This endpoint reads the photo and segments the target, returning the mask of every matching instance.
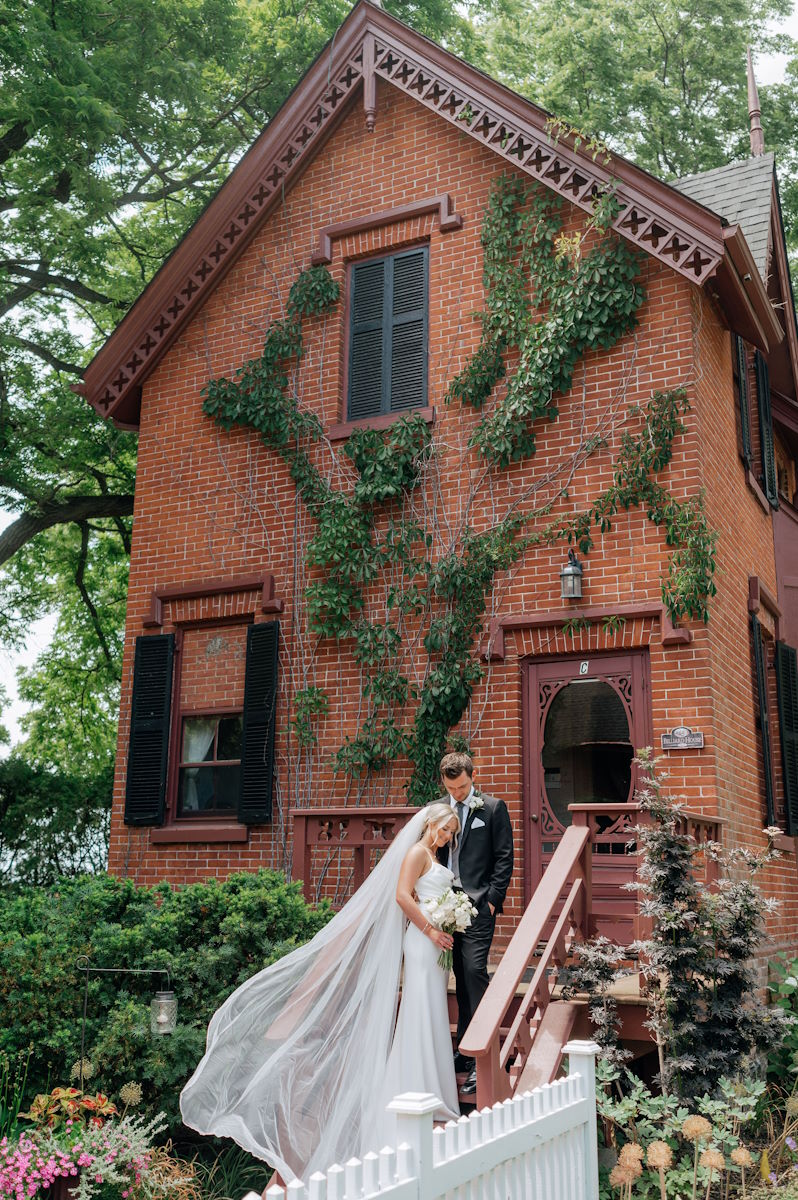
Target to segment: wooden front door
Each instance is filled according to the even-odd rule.
[[[624,804],[633,800],[637,774],[632,762],[636,750],[651,743],[649,664],[647,650],[622,654],[587,654],[565,658],[528,660],[524,665],[524,859],[525,899],[529,901],[571,817],[567,805],[575,803]],[[613,837],[613,820],[599,821],[600,834],[594,855],[594,890],[598,901],[614,896],[631,876],[631,863],[624,858],[625,836]]]

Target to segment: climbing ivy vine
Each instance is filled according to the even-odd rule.
[[[655,478],[667,465],[688,404],[683,391],[658,392],[635,417],[639,432],[623,434],[611,485],[582,512],[551,520],[552,501],[531,509],[518,504],[484,530],[464,526],[444,544],[412,497],[441,452],[419,414],[404,416],[384,432],[357,428],[342,450],[351,467],[348,478],[320,467],[323,430],[318,417],[301,404],[290,379],[303,353],[303,323],[330,310],[339,299],[339,288],[324,266],[305,270],[291,286],[284,318],[271,324],[261,356],[244,364],[232,378],[212,379],[203,390],[205,413],[223,427],[250,426],[286,464],[314,525],[304,553],[308,629],[320,638],[346,639],[363,674],[363,697],[367,711],[355,736],[346,738],[333,757],[335,770],[357,778],[405,757],[413,763],[408,799],[421,804],[438,792],[438,762],[447,745],[465,749],[465,741],[454,733],[485,670],[477,650],[497,574],[510,570],[528,548],[572,541],[588,554],[596,531],[608,534],[617,511],[641,505],[674,549],[662,597],[672,615],[707,619],[714,563],[714,535],[709,531],[700,497],[680,505]],[[536,427],[556,418],[558,396],[570,388],[575,366],[588,349],[611,346],[632,329],[643,297],[635,254],[610,231],[613,195],[599,196],[592,218],[577,233],[565,234],[557,202],[513,177],[504,177],[493,188],[483,223],[485,310],[479,314],[481,337],[475,353],[450,384],[447,399],[481,410],[469,443],[491,473],[534,454]],[[323,689],[310,685],[295,693],[291,723],[298,745],[305,750],[317,744],[316,725],[328,712],[329,700]],[[427,659],[417,683],[400,667],[409,640]],[[581,447],[581,463],[603,445],[596,436]],[[377,584],[383,585],[382,621],[371,601]]]

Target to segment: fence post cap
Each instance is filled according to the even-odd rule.
[[[387,1111],[402,1114],[420,1116],[432,1113],[442,1105],[439,1098],[430,1093],[407,1092],[397,1096],[386,1106]]]
[[[563,1054],[598,1055],[601,1048],[594,1040],[587,1040],[575,1039],[568,1042],[563,1048]]]

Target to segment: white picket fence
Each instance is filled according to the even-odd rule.
[[[569,1060],[569,1076],[448,1124],[445,1128],[433,1129],[433,1113],[440,1102],[432,1095],[411,1093],[397,1097],[389,1107],[397,1115],[398,1147],[380,1150],[312,1175],[306,1183],[296,1179],[285,1188],[274,1186],[265,1191],[266,1200],[363,1200],[380,1197],[402,1200],[599,1200],[596,1131],[595,1058],[598,1048],[594,1042],[572,1041],[564,1048]],[[242,1200],[261,1200],[252,1191]]]

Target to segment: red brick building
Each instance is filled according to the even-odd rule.
[[[309,452],[325,477],[346,493],[357,474],[343,448],[360,422],[387,430],[404,411],[422,413],[436,448],[411,501],[431,539],[430,558],[458,549],[467,527],[482,531],[527,496],[548,520],[580,511],[610,483],[624,434],[640,434],[639,414],[657,390],[685,388],[691,406],[660,482],[679,504],[703,491],[708,525],[718,533],[709,621],[671,621],[661,593],[672,550],[640,505],[619,512],[582,561],[582,599],[560,595],[568,544],[530,547],[510,569],[497,574],[487,602],[480,650],[485,672],[457,729],[473,749],[481,785],[508,801],[519,853],[502,932],[515,924],[568,822],[570,802],[625,804],[634,789],[633,748],[673,741],[665,753],[671,784],[696,812],[723,820],[723,841],[762,847],[765,825],[779,824],[785,855],[766,883],[784,902],[775,945],[798,944],[798,681],[793,647],[798,646],[798,341],[772,157],[755,152],[749,160],[668,186],[616,156],[598,154],[551,127],[546,114],[362,0],[85,373],[85,395],[102,415],[140,434],[110,869],[139,882],[188,881],[262,867],[290,868],[297,808],[325,816],[312,862],[314,889],[341,896],[350,884],[353,817],[373,817],[378,844],[385,807],[405,804],[406,758],[360,777],[332,771],[331,758],[361,728],[374,705],[349,639],[321,638],[309,630],[305,588],[320,575],[303,557],[315,527],[282,457],[249,428],[223,429],[203,413],[201,389],[260,355],[269,327],[283,316],[290,286],[311,262],[325,263],[342,292],[328,312],[304,322],[305,353],[289,380],[302,409],[316,413],[324,432]],[[446,393],[477,347],[485,298],[481,230],[492,187],[504,174],[559,198],[565,235],[583,232],[596,196],[612,183],[617,205],[612,228],[639,253],[639,280],[646,294],[634,327],[607,349],[586,349],[553,419],[536,424],[537,452],[500,470],[468,444],[481,414]],[[608,825],[594,875],[599,905],[617,894],[623,836]],[[410,685],[422,690],[429,660],[408,622],[399,664]],[[367,590],[365,619],[386,622],[388,572]],[[312,738],[300,737],[296,695],[317,699]],[[386,534],[389,506],[375,516],[375,537]],[[502,402],[507,382],[495,387],[486,410]],[[369,288],[377,276],[381,291],[371,312]],[[412,720],[412,698],[396,718]]]

